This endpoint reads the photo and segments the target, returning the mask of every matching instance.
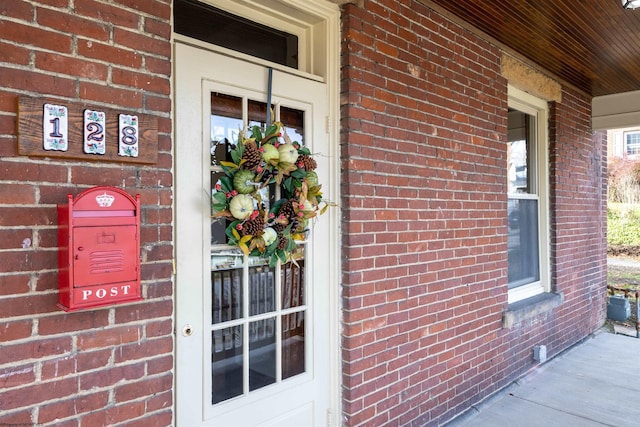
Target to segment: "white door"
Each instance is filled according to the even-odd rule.
[[[322,216],[314,223],[306,243],[299,244],[297,264],[290,263],[271,266],[261,258],[246,257],[238,249],[227,245],[224,220],[212,219],[211,195],[217,181],[224,173],[220,165],[243,128],[266,123],[268,69],[263,66],[185,45],[176,42],[175,64],[176,134],[175,146],[177,275],[176,280],[176,420],[178,427],[215,426],[326,426],[330,397],[329,281],[327,267],[329,229]],[[327,91],[324,83],[274,70],[271,101],[274,119],[284,122],[288,134],[309,148],[317,161],[320,180],[328,175],[329,159],[322,154],[326,141]]]

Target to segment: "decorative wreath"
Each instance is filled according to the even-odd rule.
[[[260,126],[254,126],[251,130],[251,137],[247,138],[241,133],[237,143],[230,153],[233,162],[224,161],[219,162],[225,173],[215,185],[212,199],[213,217],[225,217],[232,221],[226,229],[229,244],[238,246],[245,255],[268,257],[272,267],[279,261],[288,262],[296,246],[296,241],[304,240],[308,231],[309,220],[326,211],[328,205],[323,199],[316,171],[317,165],[308,148],[289,138],[281,122],[276,122],[267,128],[263,136]],[[270,205],[269,193],[274,194],[276,186],[280,188],[280,198]]]

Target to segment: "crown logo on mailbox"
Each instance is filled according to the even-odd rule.
[[[111,195],[110,195],[105,192],[101,195],[96,196],[96,200],[99,206],[102,207],[110,207],[115,199],[115,197]]]

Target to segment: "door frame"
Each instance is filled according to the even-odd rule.
[[[291,74],[324,82],[327,87],[327,97],[328,115],[325,123],[328,139],[325,152],[329,159],[330,165],[323,191],[326,199],[336,204],[321,217],[321,221],[327,221],[330,233],[327,237],[330,256],[326,261],[329,290],[327,303],[330,311],[328,326],[330,348],[328,350],[330,384],[329,411],[327,415],[327,425],[339,425],[341,417],[341,388],[342,380],[340,347],[341,343],[340,326],[342,309],[340,296],[341,272],[340,192],[339,96],[340,52],[339,8],[336,4],[323,0],[311,0],[302,4],[294,3],[290,0],[276,0],[285,8],[295,8],[300,10],[300,16],[311,16],[321,19],[320,29],[317,18],[309,21],[308,27],[315,27],[314,37],[308,37],[314,44],[307,46],[308,56],[309,72],[294,70],[223,48],[215,46],[177,34],[173,34],[173,57],[175,62],[177,44],[186,44],[206,50],[231,56],[286,72]],[[177,364],[177,351],[183,327],[176,303],[174,314],[174,327],[176,335],[175,373],[176,383],[180,373]],[[174,392],[174,423],[178,412],[194,410],[189,404],[178,400],[178,394]],[[230,0],[207,0],[218,7],[229,6]],[[235,0],[234,4],[240,3],[249,7],[257,5],[253,0]],[[172,149],[173,158],[176,159],[176,125],[174,125],[174,143]],[[174,243],[176,240],[176,208],[174,199]],[[177,295],[177,281],[174,277],[174,302]],[[175,103],[176,96],[175,85],[172,95]],[[178,123],[173,108],[174,124]],[[174,164],[174,172],[178,165]],[[177,260],[176,252],[173,260]],[[200,103],[196,102],[198,109]]]

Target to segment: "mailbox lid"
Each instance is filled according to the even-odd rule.
[[[131,211],[132,215],[136,214],[139,207],[138,201],[121,189],[112,187],[102,187],[94,187],[81,193],[73,202],[73,208],[74,212],[83,211],[93,211],[93,216],[109,216],[118,211]]]
[[[101,285],[121,282],[136,281],[139,276],[139,263],[137,227],[133,225],[124,225],[105,227],[74,227],[73,250],[74,275],[73,280],[74,287]]]

